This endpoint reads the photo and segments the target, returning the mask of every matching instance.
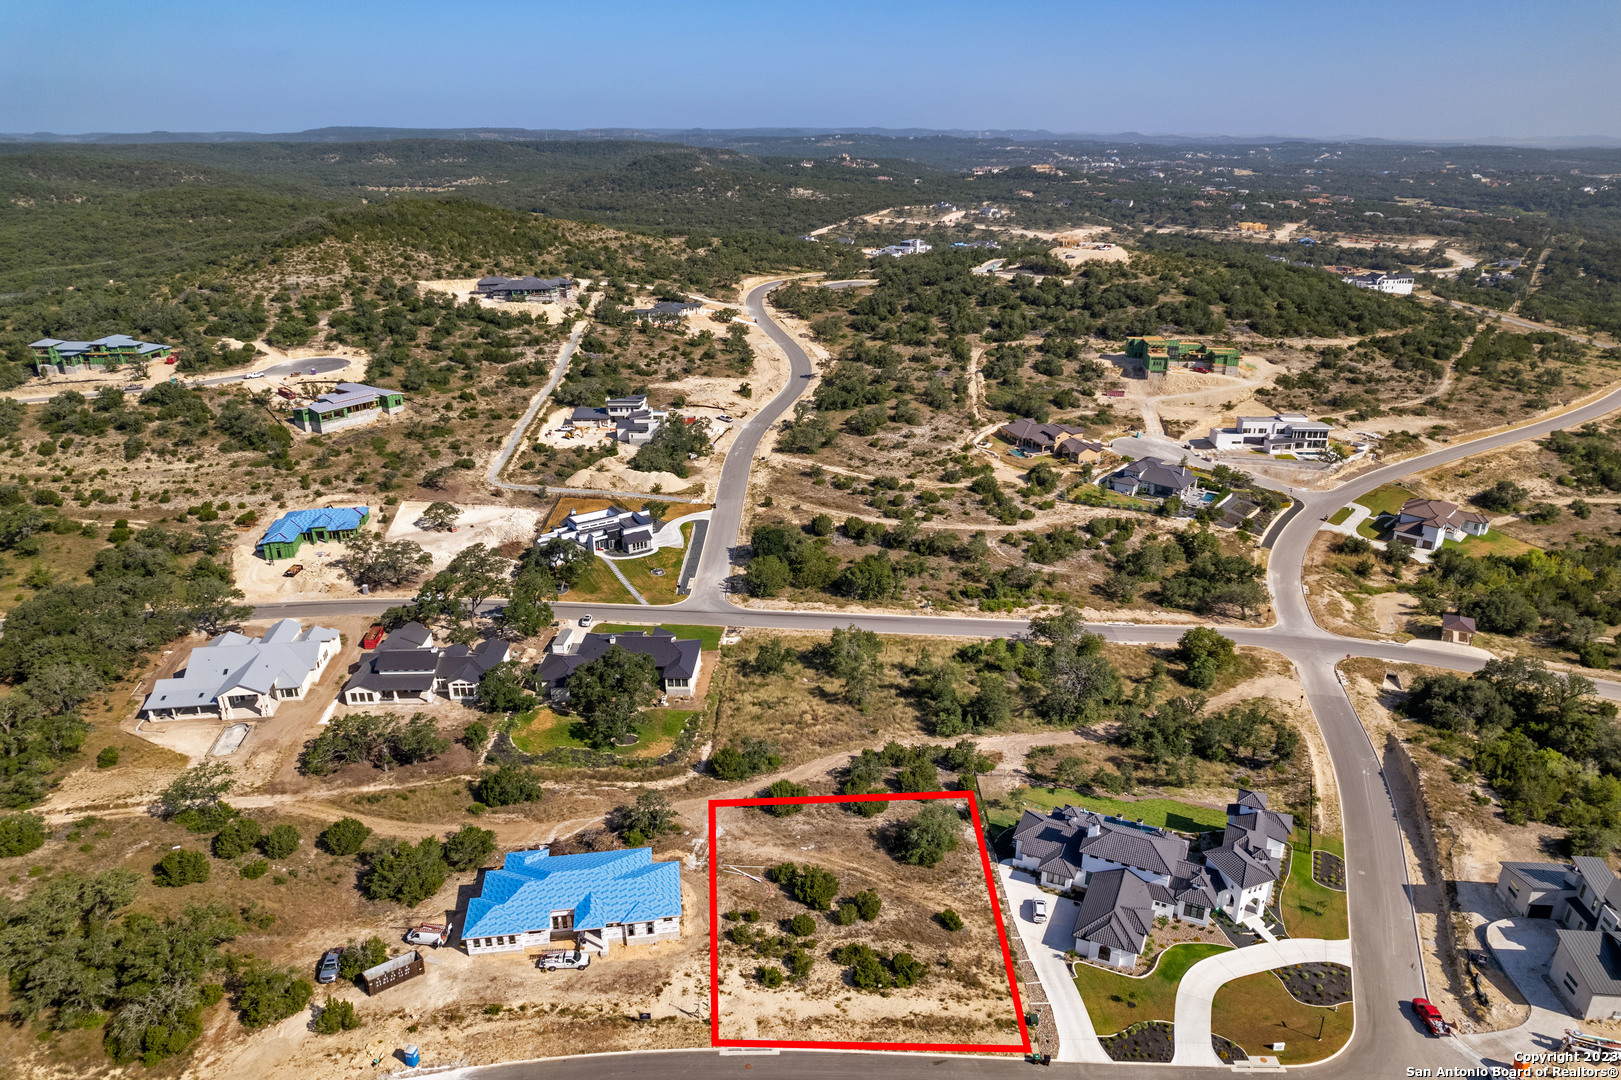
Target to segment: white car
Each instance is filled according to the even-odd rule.
[[[242,376],[243,380],[250,380],[264,378],[266,374],[261,371],[259,372],[251,372],[247,373]]]
[[[580,969],[589,967],[591,956],[580,950],[547,952],[537,958],[536,965],[540,970],[548,972],[563,969]]]
[[[422,923],[407,931],[404,938],[407,943],[418,945],[429,945],[435,947],[445,944],[449,937],[448,927],[443,924],[431,923]]]
[[[583,614],[578,621],[578,626],[581,628],[589,627],[594,622],[594,617],[590,614]]]
[[[1039,924],[1044,923],[1048,917],[1048,903],[1045,899],[1037,898],[1032,901],[1032,922]]]

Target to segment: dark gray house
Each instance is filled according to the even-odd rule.
[[[1107,481],[1109,488],[1118,493],[1128,495],[1144,495],[1155,498],[1180,497],[1184,499],[1199,492],[1197,477],[1192,471],[1181,465],[1171,465],[1159,459],[1145,458],[1128,464],[1110,476]]]
[[[442,648],[434,644],[431,631],[414,621],[391,633],[369,657],[365,657],[340,694],[346,705],[432,702],[438,695],[457,702],[474,698],[483,673],[510,658],[510,647],[504,642],[491,638],[472,646],[458,644]]]
[[[648,655],[653,659],[663,691],[667,696],[692,696],[701,672],[703,660],[701,641],[693,639],[677,639],[673,632],[662,627],[656,627],[650,632],[591,633],[578,642],[572,634],[559,634],[545,659],[537,665],[536,675],[542,689],[551,693],[555,699],[567,700],[567,679],[582,665],[599,658],[616,646],[627,651]]]
[[[547,303],[570,300],[574,297],[576,284],[573,279],[559,277],[542,279],[527,275],[516,278],[508,278],[500,276],[490,276],[479,279],[475,287],[475,294],[493,299],[520,302],[538,302]]]

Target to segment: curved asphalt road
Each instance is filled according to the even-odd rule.
[[[1277,619],[1271,628],[1219,628],[1237,643],[1273,649],[1292,660],[1326,741],[1340,790],[1348,862],[1356,1031],[1352,1044],[1334,1060],[1312,1067],[1312,1075],[1333,1080],[1404,1075],[1407,1067],[1455,1066],[1475,1060],[1463,1042],[1431,1040],[1418,1028],[1401,1003],[1426,993],[1400,832],[1390,785],[1401,783],[1399,771],[1384,771],[1381,751],[1368,738],[1336,676],[1335,662],[1348,655],[1421,663],[1463,671],[1479,669],[1482,661],[1431,643],[1397,644],[1339,637],[1315,626],[1301,588],[1304,556],[1325,515],[1379,485],[1435,466],[1592,419],[1621,407],[1621,390],[1554,418],[1445,448],[1364,474],[1328,492],[1291,491],[1303,507],[1278,529],[1267,570]],[[780,281],[754,288],[745,299],[746,307],[789,356],[793,376],[786,387],[742,429],[723,467],[710,535],[715,541],[704,551],[690,597],[657,613],[670,621],[825,632],[850,622],[883,633],[984,637],[1017,635],[1027,629],[1025,621],[955,616],[889,614],[867,615],[742,609],[728,603],[723,587],[731,565],[730,543],[738,536],[755,452],[768,427],[784,414],[810,383],[811,361],[791,335],[768,317],[763,296]],[[717,1056],[711,1052],[603,1056],[500,1065],[470,1070],[482,1080],[620,1080],[637,1080],[652,1071],[669,1080],[711,1080],[719,1071],[788,1080],[843,1080],[855,1071],[889,1077],[950,1077],[954,1080],[1000,1075],[1020,1066],[1005,1060],[919,1055],[874,1056],[835,1052],[785,1052],[779,1056]],[[392,600],[361,598],[261,605],[258,617],[314,617],[339,613],[380,613]],[[1100,624],[1089,627],[1115,642],[1165,643],[1176,640],[1187,626]],[[647,620],[645,606],[558,603],[559,614]],[[1115,1076],[1188,1076],[1188,1068],[1127,1064],[1059,1067]],[[1604,682],[1599,693],[1621,701],[1621,684]]]

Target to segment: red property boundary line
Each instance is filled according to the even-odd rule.
[[[950,792],[936,792],[710,800],[708,806],[710,933],[710,991],[711,1045],[715,1047],[868,1050],[934,1052],[1031,1053],[1032,1045],[1017,985],[1014,965],[986,841],[981,828],[977,801],[972,791]],[[723,807],[744,807],[884,801],[929,800],[933,799],[967,800],[1018,1025],[1020,1042],[1016,1044],[954,1044],[899,1042],[853,1042],[726,1039],[720,1038],[717,836],[716,809]]]

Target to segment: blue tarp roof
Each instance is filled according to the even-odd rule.
[[[267,530],[259,543],[290,542],[312,529],[322,529],[336,531],[346,531],[358,529],[369,511],[367,507],[338,507],[299,510],[290,512],[277,519]]]
[[[502,868],[485,874],[481,894],[470,901],[461,935],[464,939],[550,929],[552,912],[573,911],[573,929],[594,930],[607,926],[680,916],[682,909],[678,861],[653,862],[650,848],[641,848],[550,857],[545,850],[508,853]]]

